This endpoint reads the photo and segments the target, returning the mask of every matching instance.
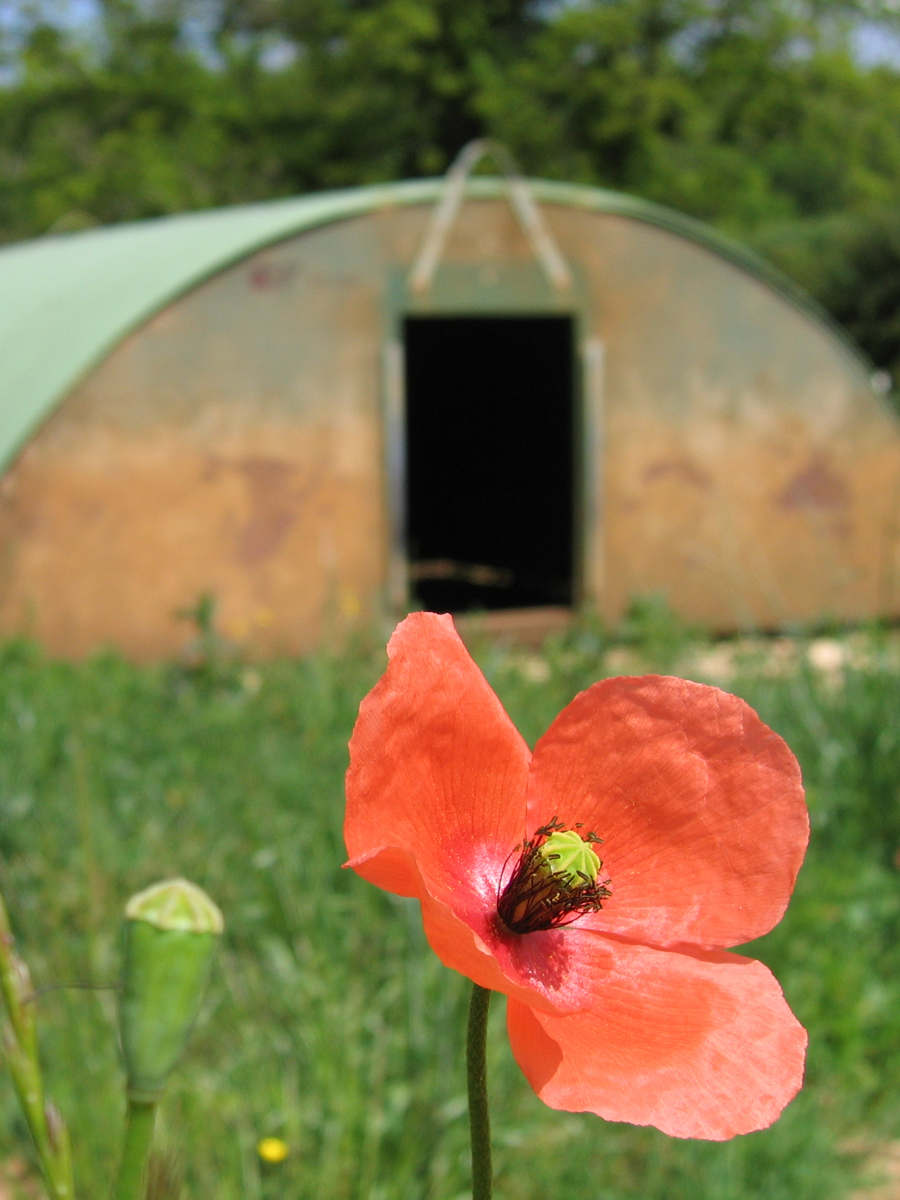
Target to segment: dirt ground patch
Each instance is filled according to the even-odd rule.
[[[44,1200],[44,1192],[40,1182],[34,1175],[30,1166],[23,1158],[12,1157],[0,1163],[0,1200]]]
[[[852,1194],[851,1200],[900,1200],[900,1139],[873,1146],[866,1154],[865,1176],[866,1182],[864,1186]]]

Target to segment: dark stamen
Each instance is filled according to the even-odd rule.
[[[567,831],[555,816],[552,821],[536,830],[533,838],[516,847],[514,853],[521,852],[508,882],[498,888],[497,912],[504,925],[513,933],[521,934],[562,927],[571,923],[582,915],[601,910],[603,901],[610,896],[609,879],[601,880],[599,873],[603,864],[599,862],[597,877],[593,879],[584,873],[554,873],[551,863],[560,855],[542,853],[542,848],[551,834]],[[602,840],[592,832],[585,835],[579,834],[584,842],[594,845]]]

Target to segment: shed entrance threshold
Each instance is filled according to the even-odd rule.
[[[485,614],[485,630],[495,625],[542,624],[535,610],[554,609],[556,623],[574,601],[575,491],[573,319],[565,315],[504,316],[413,316],[405,320],[406,522],[410,590],[413,601],[428,611]]]

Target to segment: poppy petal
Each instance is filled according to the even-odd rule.
[[[363,701],[350,744],[350,763],[346,783],[347,804],[344,832],[350,860],[362,859],[389,847],[410,852],[420,870],[429,894],[456,909],[485,908],[485,894],[493,895],[503,863],[525,832],[525,788],[531,753],[457,635],[451,616],[417,612],[399,624],[388,646],[389,664],[385,675]]]
[[[595,940],[593,977],[595,1001],[590,1010],[566,1016],[543,1013],[510,998],[506,1017],[514,1056],[539,1097],[551,1107],[571,1111],[590,1111],[608,1120],[651,1125],[672,1136],[722,1140],[771,1125],[802,1084],[806,1035],[787,1005],[776,980],[760,962],[723,952],[680,953],[660,950],[585,933]]]
[[[568,826],[580,822],[604,840],[600,852],[613,889],[601,912],[583,918],[580,924],[664,947],[688,943],[709,948],[736,946],[768,932],[783,915],[808,841],[808,818],[798,766],[786,744],[740,699],[718,689],[675,678],[648,676],[604,680],[579,695],[559,716],[535,748],[528,792],[528,824],[532,830],[557,815]]]

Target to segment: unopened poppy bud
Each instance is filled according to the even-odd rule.
[[[558,879],[572,886],[578,886],[586,882],[596,882],[602,865],[601,861],[588,841],[583,840],[577,830],[552,832],[538,849],[544,870],[550,873]]]
[[[200,1006],[216,938],[225,927],[221,911],[200,887],[180,878],[156,884],[132,897],[126,907],[125,960],[120,1019],[121,1038],[130,1095],[134,1101],[154,1102],[165,1087],[168,1076],[181,1055]]]

